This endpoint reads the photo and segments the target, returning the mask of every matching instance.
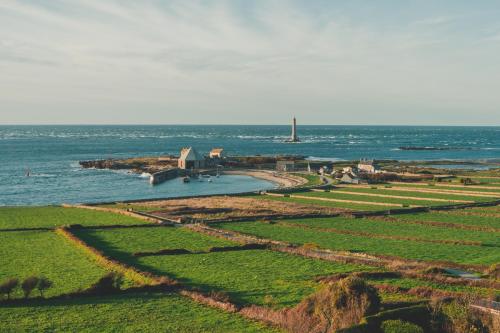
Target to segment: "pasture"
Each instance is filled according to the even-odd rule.
[[[21,279],[34,275],[42,275],[53,281],[53,286],[45,293],[49,297],[87,288],[105,274],[105,270],[97,266],[78,249],[74,247],[64,239],[50,231],[17,231],[13,232],[0,232],[0,281],[13,277]],[[19,289],[13,296],[22,298],[22,293]],[[37,292],[31,296],[39,296]]]
[[[92,332],[238,332],[280,332],[256,322],[245,319],[238,315],[226,313],[220,310],[200,305],[190,300],[173,294],[151,293],[133,293],[124,295],[77,298],[66,300],[37,300],[27,305],[8,305],[0,306],[0,332],[7,332]]]
[[[76,234],[89,244],[120,260],[144,270],[171,277],[187,285],[207,292],[216,291],[227,293],[234,302],[241,304],[249,304],[287,306],[293,305],[315,290],[320,285],[313,281],[314,277],[338,273],[369,270],[366,266],[327,262],[266,250],[233,250],[217,252],[203,252],[214,246],[234,246],[235,244],[206,236],[187,230],[176,228],[161,228],[169,231],[162,233],[160,237],[147,242],[149,229],[137,229],[132,230],[81,230]],[[139,257],[134,256],[133,253],[140,250],[157,251],[166,248],[181,248],[202,253],[159,255]]]
[[[60,226],[74,224],[80,224],[84,226],[115,225],[120,225],[143,224],[148,223],[143,220],[132,217],[106,212],[83,209],[75,208],[67,208],[52,206],[44,207],[0,207],[0,229],[38,228],[54,228]]]
[[[321,247],[327,249],[369,253],[370,254],[395,256],[404,258],[431,261],[447,261],[461,264],[478,265],[489,265],[500,262],[500,252],[497,247],[488,247],[465,245],[431,243],[418,241],[394,239],[383,239],[366,236],[343,234],[298,228],[260,222],[241,222],[239,223],[221,223],[216,225],[221,228],[241,232],[264,238],[283,241],[296,244],[315,243]]]

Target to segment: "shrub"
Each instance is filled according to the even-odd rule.
[[[352,326],[359,323],[364,316],[370,315],[378,312],[380,308],[380,298],[375,288],[367,284],[364,280],[357,277],[348,277],[325,287],[306,299],[297,306],[296,311],[301,312],[305,312],[309,317],[308,321],[315,327],[320,327],[319,331],[326,332],[333,332],[338,329]],[[304,314],[295,316],[299,318],[307,317]]]
[[[500,279],[500,264],[493,264],[488,268],[487,273],[488,277],[492,278],[493,279]]]
[[[7,297],[7,299],[10,299],[10,296],[12,292],[16,289],[19,283],[19,280],[16,278],[10,278],[1,283],[0,286],[0,294],[8,296]]]
[[[470,305],[470,300],[465,298],[458,298],[460,299],[447,300],[443,300],[433,303],[433,324],[437,331],[449,333],[490,332],[495,332],[498,328],[499,324],[491,314],[479,313],[472,311]]]
[[[35,276],[32,276],[27,278],[22,282],[21,287],[24,293],[24,297],[27,298],[29,297],[31,293],[37,286],[39,282],[39,278]]]
[[[415,324],[399,320],[387,320],[382,323],[381,327],[381,331],[384,333],[423,333],[423,329]]]
[[[98,281],[88,288],[86,292],[92,294],[102,295],[115,293],[119,291],[123,282],[123,276],[120,274],[115,272],[111,272],[103,276]]]
[[[53,283],[47,278],[42,276],[41,278],[40,276],[37,286],[38,291],[39,290],[41,298],[42,297],[44,297],[43,292],[48,289],[52,287]]]
[[[212,290],[209,295],[209,297],[210,297],[217,301],[226,303],[230,302],[230,300],[229,295],[222,291],[216,291]]]

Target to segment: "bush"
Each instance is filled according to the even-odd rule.
[[[407,322],[399,320],[387,320],[382,323],[381,327],[381,331],[384,333],[422,333],[424,332],[422,328],[414,324]]]
[[[348,327],[360,323],[361,319],[366,316],[377,313],[380,308],[380,298],[375,288],[365,283],[365,281],[357,277],[348,277],[330,285],[326,286],[305,300],[296,307],[297,311],[306,313],[312,326],[322,328],[318,331],[327,332],[333,332],[339,329]],[[304,315],[298,316],[298,318],[307,317]]]
[[[7,299],[10,299],[10,296],[12,292],[16,289],[19,283],[19,280],[16,278],[10,278],[0,284],[0,294],[8,296],[7,297]]]
[[[35,276],[32,276],[27,278],[22,282],[21,287],[24,293],[24,297],[27,298],[29,297],[31,293],[37,286],[39,282],[39,278]]]
[[[481,313],[471,310],[470,304],[470,300],[466,298],[457,298],[459,299],[447,300],[442,300],[438,301],[433,304],[433,324],[437,331],[449,333],[460,333],[479,332],[477,333],[497,332],[500,324],[492,314]]]

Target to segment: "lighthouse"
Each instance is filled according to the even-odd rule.
[[[300,141],[297,135],[296,126],[296,119],[294,116],[293,119],[292,128],[291,137],[285,142],[294,143],[300,142]]]

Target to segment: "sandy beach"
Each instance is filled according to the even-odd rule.
[[[289,174],[278,173],[274,171],[258,170],[226,170],[222,173],[229,175],[245,175],[269,181],[277,184],[280,188],[300,186],[306,184],[307,180],[301,177],[296,176]]]

